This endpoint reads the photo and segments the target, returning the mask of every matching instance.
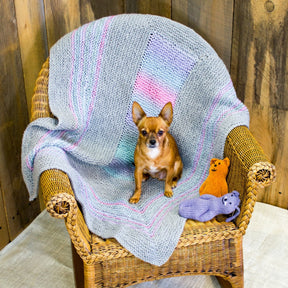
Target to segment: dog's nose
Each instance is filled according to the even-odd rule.
[[[156,140],[154,139],[152,139],[148,142],[152,145],[155,145],[156,144]]]

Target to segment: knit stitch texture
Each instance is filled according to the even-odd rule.
[[[88,228],[94,233],[104,238],[114,237],[126,248],[137,257],[154,265],[161,265],[168,260],[176,246],[186,221],[178,215],[179,202],[198,196],[199,188],[207,176],[211,158],[222,158],[226,136],[235,126],[249,124],[249,114],[245,106],[237,98],[229,75],[223,63],[209,44],[191,29],[163,17],[148,15],[125,14],[112,17],[108,17],[89,23],[66,35],[57,42],[50,51],[49,102],[51,110],[56,119],[42,118],[30,123],[24,134],[22,148],[22,172],[32,201],[37,196],[39,177],[43,171],[54,168],[63,170],[69,175],[76,197],[82,208]],[[174,108],[174,117],[170,131],[176,140],[184,166],[183,175],[174,191],[173,199],[164,196],[164,182],[152,179],[142,184],[142,195],[139,203],[131,205],[128,201],[134,190],[133,157],[138,135],[137,128],[132,120],[131,109],[133,101],[137,101],[149,116],[157,116],[166,102],[171,101]]]

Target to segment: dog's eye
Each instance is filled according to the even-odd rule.
[[[163,130],[159,130],[157,134],[159,135],[157,136],[161,136],[165,133],[164,132]]]
[[[146,136],[147,135],[147,131],[143,130],[141,132],[143,136]]]

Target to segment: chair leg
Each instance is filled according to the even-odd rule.
[[[78,288],[84,288],[84,264],[81,258],[76,251],[74,247],[73,243],[71,243],[72,251],[73,267],[74,271],[75,287]]]
[[[98,271],[95,271],[95,265],[89,265],[85,263],[84,264],[84,287],[87,288],[99,288],[103,287],[102,283],[98,281],[100,279],[96,279],[97,277]],[[101,271],[99,271],[100,273],[101,275]]]
[[[222,277],[218,276],[216,277],[218,281],[222,288],[242,288],[244,287],[243,274],[241,275],[237,275],[230,277],[224,276]]]

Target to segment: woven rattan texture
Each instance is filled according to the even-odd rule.
[[[220,222],[214,220],[204,223],[188,220],[177,247],[168,262],[160,268],[139,260],[123,247],[114,239],[105,240],[89,232],[82,214],[78,206],[68,177],[64,172],[57,170],[48,170],[41,175],[40,181],[44,198],[48,210],[53,217],[65,219],[67,229],[77,252],[84,262],[84,269],[85,287],[123,287],[142,282],[169,277],[184,275],[203,274],[219,276],[223,279],[229,281],[233,287],[243,287],[242,237],[249,223],[256,200],[257,190],[260,185],[268,185],[275,180],[275,167],[269,163],[260,146],[246,127],[237,127],[231,131],[226,141],[224,155],[230,158],[231,166],[227,180],[230,191],[235,189],[239,191],[242,203],[241,212],[236,221],[236,225],[232,223]],[[36,83],[35,93],[32,100],[32,120],[42,117],[52,117],[49,107],[48,98],[49,59],[43,65]]]

